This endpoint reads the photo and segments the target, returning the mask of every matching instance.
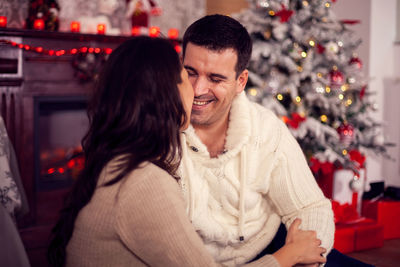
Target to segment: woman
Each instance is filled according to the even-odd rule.
[[[193,98],[193,92],[185,70],[181,66],[178,56],[168,41],[149,37],[138,37],[124,43],[111,54],[100,77],[89,112],[90,128],[83,141],[84,152],[86,158],[85,167],[67,200],[58,222],[54,229],[48,255],[50,263],[55,266],[214,266],[218,265],[207,251],[188,219],[175,172],[180,161],[181,153],[179,133],[188,127]],[[300,253],[305,253],[303,246],[316,252],[315,245],[298,245],[301,243],[315,241],[315,237],[300,237],[309,233],[294,228],[288,235],[292,240],[273,256],[268,255],[248,265],[254,266],[277,265],[281,258],[293,260]],[[295,247],[302,247],[301,251]]]

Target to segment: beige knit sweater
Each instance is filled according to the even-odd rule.
[[[158,167],[149,163],[142,164],[141,168],[135,170],[122,180],[114,185],[105,187],[101,185],[113,177],[109,174],[115,167],[114,161],[105,168],[100,177],[97,188],[90,202],[80,211],[75,224],[73,235],[67,247],[67,266],[94,266],[98,267],[105,266],[219,266],[205,248],[202,241],[194,229],[186,213],[180,189],[175,179]],[[272,255],[268,255],[255,262],[247,266],[280,266]]]

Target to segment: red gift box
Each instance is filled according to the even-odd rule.
[[[373,220],[369,219],[366,219],[362,222],[358,223],[355,227],[355,251],[357,251],[374,248],[382,247],[384,239],[383,231],[384,227],[380,224]]]
[[[371,219],[364,218],[360,218],[349,222],[336,224],[335,240],[334,247],[335,248],[343,253],[348,253],[353,251],[357,251],[374,248],[381,247],[383,246],[383,226]]]
[[[346,227],[348,228],[337,228],[335,232],[334,247],[334,248],[343,253],[349,253],[353,251],[354,251],[355,237],[355,229],[350,227]]]
[[[383,200],[377,201],[364,200],[362,207],[362,215],[366,217],[373,219],[384,226],[383,233],[384,239],[400,238],[400,201]]]

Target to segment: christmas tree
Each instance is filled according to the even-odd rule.
[[[373,93],[368,89],[368,80],[362,72],[362,62],[354,52],[361,42],[347,25],[358,21],[339,21],[330,9],[335,0],[250,0],[248,9],[234,16],[248,29],[253,41],[253,52],[249,67],[249,84],[246,90],[249,97],[274,111],[287,125],[300,144],[314,172],[324,163],[337,164],[357,171],[364,163],[367,151],[387,155],[386,148],[389,144],[385,143],[380,122],[373,118],[373,114],[376,110],[376,105],[372,100]]]

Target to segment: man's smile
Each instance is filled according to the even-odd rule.
[[[202,106],[207,104],[211,102],[212,102],[212,100],[206,101],[198,101],[194,100],[193,103],[195,105]]]

